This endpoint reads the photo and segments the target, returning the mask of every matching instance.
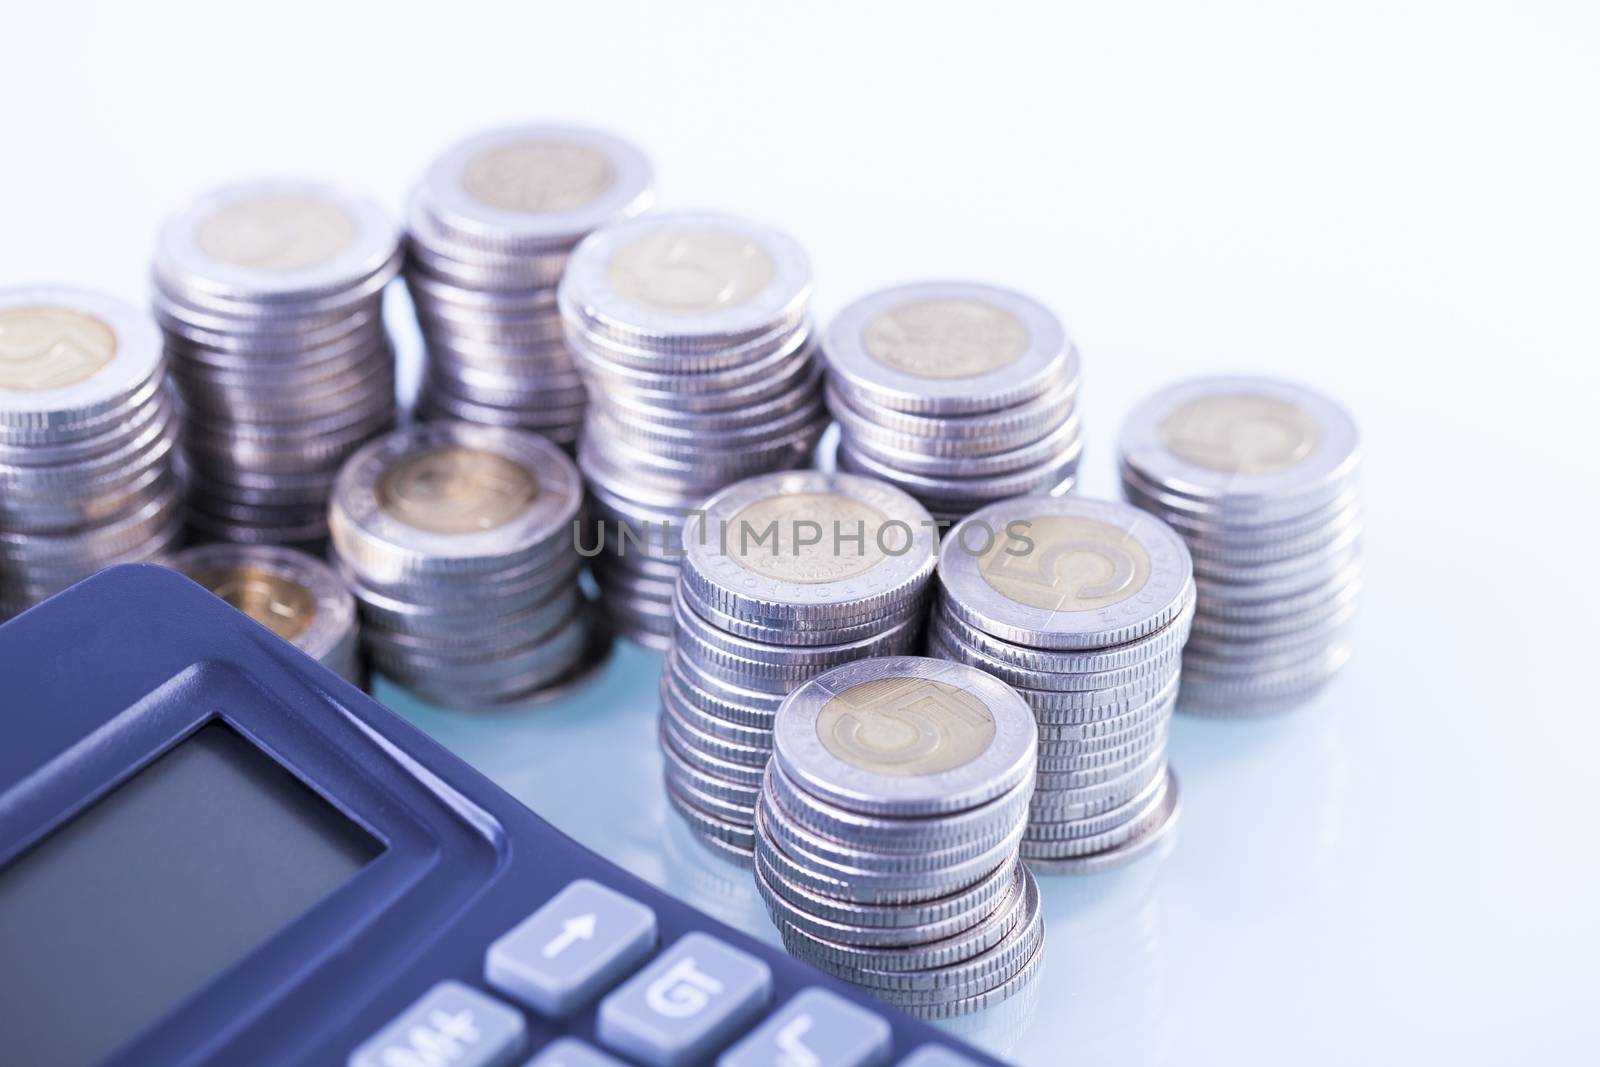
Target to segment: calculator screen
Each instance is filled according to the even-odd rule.
[[[0,1058],[17,1064],[90,1065],[101,1061],[372,861],[382,845],[235,731],[215,721],[208,724],[3,868],[0,881]]]

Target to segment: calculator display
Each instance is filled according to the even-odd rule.
[[[105,1058],[358,872],[382,851],[381,844],[230,727],[214,722],[205,726],[0,870],[0,1043],[6,1062],[87,1067]]]

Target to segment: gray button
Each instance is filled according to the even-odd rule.
[[[597,1032],[602,1042],[654,1067],[680,1067],[705,1060],[729,1042],[760,1011],[771,995],[771,971],[764,962],[703,933],[687,934],[648,967],[600,1003]]]
[[[351,1054],[348,1067],[507,1067],[520,1055],[526,1042],[524,1017],[512,1008],[455,980],[441,981]]]
[[[892,1029],[882,1017],[820,987],[804,990],[717,1061],[718,1067],[879,1067],[889,1057]]]
[[[488,983],[551,1018],[571,1014],[618,981],[646,958],[656,943],[656,920],[652,909],[594,881],[575,880],[526,919],[494,942],[487,952],[485,968]]]
[[[579,1040],[570,1037],[559,1039],[548,1046],[535,1057],[526,1063],[523,1067],[628,1067],[624,1063]]]
[[[898,1067],[983,1067],[975,1061],[965,1056],[956,1053],[943,1046],[935,1045],[925,1045],[900,1063]]]

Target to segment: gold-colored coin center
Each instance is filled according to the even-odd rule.
[[[252,565],[240,566],[194,572],[188,575],[194,581],[285,640],[293,641],[307,631],[316,617],[317,607],[315,599],[305,587],[271,571]]]
[[[979,572],[990,587],[1013,601],[1048,611],[1093,611],[1114,605],[1138,593],[1150,578],[1151,560],[1143,545],[1126,531],[1098,519],[1073,516],[1043,516],[1026,520],[1030,524],[1021,530],[1031,546],[1020,537],[999,536],[978,561]]]
[[[817,720],[818,737],[827,750],[845,763],[869,772],[906,777],[935,774],[965,765],[980,756],[994,740],[996,728],[992,714],[981,700],[964,690],[942,682],[917,678],[890,678],[861,683],[838,694],[824,704]]]
[[[863,337],[864,348],[878,363],[900,372],[932,379],[949,379],[984,375],[1010,366],[1023,354],[1029,341],[1026,325],[1009,311],[982,301],[958,298],[926,300],[902,304],[873,318],[866,326]]]
[[[57,306],[29,306],[0,310],[0,388],[31,391],[65,387],[87,380],[110,363],[118,348],[116,333],[99,318],[76,310]]]
[[[534,472],[502,455],[469,447],[449,446],[408,456],[391,465],[379,479],[376,492],[381,507],[396,519],[413,527],[438,534],[465,534],[497,529],[525,511],[539,495],[539,482]]]
[[[1198,466],[1225,473],[1268,474],[1294,466],[1314,450],[1320,439],[1320,429],[1311,414],[1293,403],[1270,397],[1250,394],[1227,394],[1196,398],[1174,409],[1160,422],[1159,433],[1163,445],[1177,457]]]
[[[605,154],[580,144],[554,141],[536,141],[499,147],[473,158],[464,169],[461,181],[467,193],[483,204],[505,211],[527,214],[545,214],[575,209],[590,203],[611,188],[616,178],[615,166]]]
[[[639,238],[617,250],[609,262],[608,275],[611,287],[626,299],[653,309],[680,313],[705,313],[741,306],[772,283],[776,271],[771,257],[760,245],[746,238],[714,230],[661,231]]]
[[[727,524],[724,547],[729,555],[746,569],[773,580],[809,584],[847,580],[868,571],[885,558],[884,547],[896,552],[909,545],[909,537],[899,530],[886,533],[880,546],[879,536],[886,517],[876,509],[853,498],[836,493],[788,493],[764,498],[745,507]]]
[[[356,235],[356,224],[342,208],[325,200],[298,196],[272,196],[243,200],[224,206],[205,219],[198,229],[197,244],[206,254],[229,265],[267,272],[286,272],[314,266],[332,259],[350,245]]]

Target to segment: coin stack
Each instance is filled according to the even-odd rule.
[[[1195,594],[1190,558],[1182,540],[1160,520],[1121,502],[1022,496],[982,508],[956,527],[941,549],[938,598],[931,625],[930,652],[982,669],[1011,684],[1033,709],[1039,728],[1038,776],[1021,854],[1038,873],[1079,873],[1111,868],[1146,854],[1171,833],[1179,814],[1178,788],[1166,760],[1167,732],[1177,692],[1182,650],[1192,622]]]
[[[838,467],[883,478],[916,496],[940,519],[955,520],[992,501],[1026,493],[1063,495],[1073,486],[1084,440],[1075,403],[1079,380],[1079,354],[1053,313],[1041,304],[1010,290],[966,282],[933,282],[901,286],[868,295],[839,313],[822,343],[828,367],[827,402],[840,427]]]
[[[93,292],[61,288],[0,288],[0,621],[113,563],[147,560],[170,548],[180,538],[179,487],[171,464],[179,427],[165,372],[159,334],[145,315],[122,302]]]
[[[1181,705],[1185,711],[1218,716],[1253,716],[1286,709],[1308,700],[1335,676],[1352,655],[1351,626],[1363,580],[1358,435],[1354,422],[1338,404],[1302,386],[1263,378],[1211,378],[1170,386],[1139,404],[1125,423],[1120,447],[1122,480],[1126,499],[1166,520],[1186,540],[1193,557],[1199,596],[1193,634],[1185,650]]]
[[[438,421],[403,428],[364,446],[348,460],[335,484],[330,523],[335,562],[361,605],[363,643],[374,669],[436,703],[464,709],[484,708],[521,700],[574,675],[602,650],[603,632],[593,627],[577,584],[580,560],[574,547],[573,526],[582,502],[581,479],[567,454],[547,440],[524,431]]]
[[[916,1014],[938,1018],[963,1014],[1002,1000],[1026,982],[1041,963],[1044,934],[1038,887],[1017,854],[1033,787],[1037,731],[1028,707],[1004,682],[960,664],[914,656],[861,660],[819,675],[786,698],[776,717],[774,751],[758,799],[755,871],[758,888],[789,952]]]
[[[933,520],[913,498],[891,486],[860,476],[795,471],[769,474],[742,481],[713,496],[689,527],[674,605],[676,629],[661,681],[661,735],[668,798],[701,839],[722,854],[748,864],[753,847],[754,810],[762,774],[772,747],[772,720],[785,694],[832,667],[861,658],[905,653],[918,643],[936,554]]]
[[[172,555],[166,563],[350,682],[359,684],[361,674],[355,601],[339,575],[323,561],[293,549],[271,546],[217,543],[187,548]]]
[[[673,591],[686,515],[723,486],[757,474],[805,466],[826,422],[809,309],[812,270],[804,251],[784,233],[737,218],[710,214],[657,214],[602,229],[583,241],[572,255],[559,291],[562,319],[591,396],[578,451],[605,549],[593,562],[608,611],[622,633],[664,648],[672,630]]]
[[[531,430],[568,447],[575,445],[585,409],[585,389],[563,338],[555,291],[570,251],[591,230],[640,213],[651,201],[652,168],[636,146],[593,129],[553,125],[522,125],[480,133],[455,145],[434,162],[409,198],[407,281],[428,350],[427,372],[418,407],[421,414]]]
[[[230,186],[207,194],[164,222],[153,265],[154,301],[182,402],[190,527],[201,539],[314,547],[325,541],[328,494],[340,464],[361,443],[387,428],[395,417],[394,358],[382,322],[382,293],[400,264],[399,228],[378,203],[313,181],[268,180]]]

